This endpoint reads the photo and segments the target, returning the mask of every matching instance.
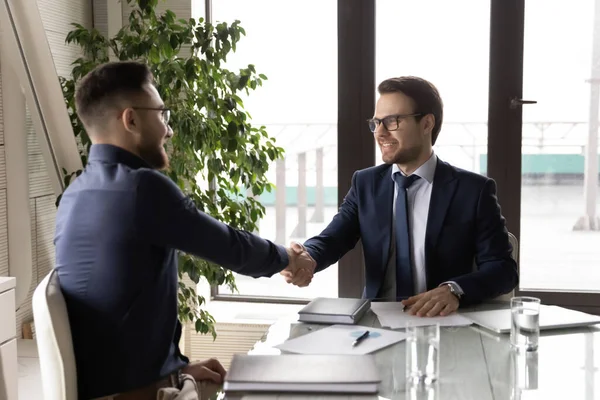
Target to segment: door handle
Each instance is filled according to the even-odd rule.
[[[514,98],[511,99],[510,104],[510,108],[513,109],[514,109],[525,104],[537,104],[537,101],[533,100],[525,100],[514,97]]]

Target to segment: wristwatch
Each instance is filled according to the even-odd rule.
[[[449,286],[450,290],[450,292],[454,295],[460,300],[463,294],[464,294],[455,284],[451,283],[448,283],[445,285]]]

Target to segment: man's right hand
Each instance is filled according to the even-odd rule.
[[[217,359],[212,358],[207,360],[192,363],[186,366],[182,371],[184,373],[193,376],[195,380],[199,382],[208,380],[219,384],[223,383],[226,375],[226,371],[222,365]]]
[[[289,261],[289,265],[282,271],[280,273],[285,279],[287,283],[291,283],[297,286],[302,287],[308,286],[312,280],[316,267],[316,263],[302,245],[296,242],[292,242],[289,248],[286,249],[288,253]]]

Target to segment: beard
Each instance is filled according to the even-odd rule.
[[[387,156],[382,156],[382,160],[387,164],[408,164],[418,159],[420,154],[422,150],[419,146],[415,146],[407,149],[402,149],[391,155]]]
[[[167,155],[162,145],[146,143],[139,146],[139,153],[142,159],[148,163],[151,168],[159,170],[164,170],[168,168],[169,164],[169,160]]]

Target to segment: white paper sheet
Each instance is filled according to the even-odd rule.
[[[371,308],[378,317],[381,325],[385,328],[396,329],[405,328],[408,322],[413,326],[423,326],[432,325],[437,323],[441,326],[467,326],[472,324],[471,320],[455,313],[447,316],[429,317],[419,317],[408,314],[403,311],[404,307],[401,302],[371,302]]]
[[[273,347],[293,353],[304,354],[318,354],[322,355],[333,354],[368,354],[391,345],[405,339],[406,335],[402,332],[396,332],[388,330],[352,325],[333,325],[314,332],[289,340]],[[353,348],[352,344],[356,338],[365,332],[366,329],[370,332],[369,336],[357,345]]]

